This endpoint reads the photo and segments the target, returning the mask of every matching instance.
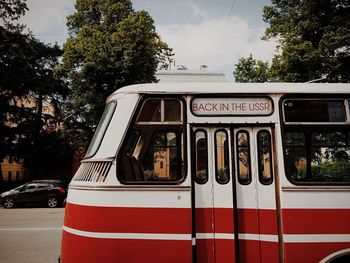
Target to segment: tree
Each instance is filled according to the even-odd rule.
[[[11,26],[13,22],[17,20],[22,16],[23,16],[28,9],[26,4],[26,0],[1,0],[0,3],[0,17],[6,26]]]
[[[271,71],[271,76],[275,79],[282,81],[297,82],[303,82],[320,78],[325,76],[329,82],[350,82],[350,19],[349,15],[350,9],[350,2],[346,0],[333,1],[331,0],[313,1],[309,0],[305,1],[294,1],[272,0],[271,6],[265,6],[263,12],[263,20],[270,24],[266,30],[264,38],[268,39],[272,37],[277,37],[282,51],[281,55],[276,55],[272,62]]]
[[[24,15],[27,8],[25,1],[18,0],[14,1],[8,0],[0,1],[0,17],[2,21],[0,25],[0,75],[2,76],[0,79],[0,190],[4,187],[1,163],[10,150],[12,138],[11,128],[7,125],[8,119],[8,113],[11,109],[9,102],[11,95],[5,87],[8,81],[14,81],[16,80],[6,79],[7,66],[5,60],[11,57],[11,49],[8,50],[9,46],[4,42],[8,39],[11,41],[15,39],[20,41],[23,39],[20,35],[21,27],[12,23],[16,21],[23,15]],[[10,54],[6,53],[9,51]]]
[[[302,82],[306,82],[316,79],[325,78],[329,82],[350,82],[350,19],[349,15],[350,9],[350,2],[346,0],[333,1],[329,0],[314,1],[310,0],[302,1],[296,1],[272,0],[270,6],[265,6],[263,12],[263,20],[269,24],[264,35],[263,39],[277,38],[279,43],[277,47],[280,52],[274,56],[271,65],[268,70],[268,75],[269,81]],[[247,72],[246,78],[254,80],[255,75]]]
[[[252,54],[247,58],[241,58],[237,64],[235,64],[235,68],[233,72],[233,74],[235,77],[235,81],[238,82],[266,82],[268,79],[268,74],[269,66],[268,62],[264,62],[260,60],[257,60],[253,59]]]
[[[57,66],[62,50],[56,45],[47,45],[34,38],[32,34],[23,32],[26,26],[15,24],[17,20],[27,10],[25,1],[2,1],[0,5],[3,23],[0,27],[0,137],[0,164],[6,156],[15,160],[23,159],[26,167],[32,171],[44,163],[44,155],[47,162],[49,156],[57,160],[57,156],[65,152],[58,148],[53,151],[53,147],[62,137],[55,131],[49,132],[45,127],[48,123],[43,108],[44,101],[49,102],[53,109],[56,118],[67,90],[62,80],[55,78],[52,70]],[[43,142],[48,136],[52,139]],[[51,121],[60,122],[59,118]],[[32,102],[33,106],[27,106]]]
[[[159,62],[164,62],[167,56],[171,55],[171,49],[163,42],[155,31],[154,22],[147,12],[143,11],[134,12],[131,1],[127,0],[77,0],[75,7],[77,12],[69,16],[67,24],[69,33],[69,37],[64,46],[63,62],[58,70],[68,81],[70,85],[70,115],[67,125],[76,131],[83,131],[85,135],[79,137],[84,138],[90,138],[92,134],[92,128],[97,124],[104,107],[106,98],[117,89],[126,85],[138,83],[156,82],[155,72]]]
[[[27,61],[24,68],[29,79],[19,77],[18,79],[22,80],[22,93],[14,98],[11,102],[13,109],[9,114],[12,124],[12,133],[15,138],[12,148],[11,154],[15,160],[24,160],[25,167],[30,171],[29,175],[40,176],[39,169],[49,171],[53,175],[55,169],[68,162],[72,155],[68,142],[58,127],[63,120],[62,106],[67,92],[67,88],[61,79],[54,77],[54,69],[59,63],[59,58],[62,52],[58,45],[53,46],[44,44],[33,38],[29,37],[27,44],[19,47],[27,52],[23,57]],[[27,105],[21,106],[23,100],[31,102],[32,106]],[[45,106],[50,108],[50,112],[45,112]]]

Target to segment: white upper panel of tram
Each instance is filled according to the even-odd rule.
[[[122,88],[113,93],[108,99],[108,101],[113,100],[118,97],[123,93],[126,94],[130,93],[149,94],[182,94],[187,95],[194,94],[211,94],[215,95],[224,94],[228,94],[233,96],[237,95],[252,94],[263,94],[267,95],[272,94],[350,94],[350,84],[344,83],[236,83],[214,82],[172,82],[167,83],[163,83],[141,84],[133,85]]]

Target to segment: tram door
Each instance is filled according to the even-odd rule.
[[[273,178],[272,128],[268,127],[207,127],[192,127],[192,149],[193,205],[195,252],[196,262],[230,263],[235,262],[278,262],[278,247],[275,193]]]
[[[229,127],[192,127],[192,146],[193,150],[192,154],[193,192],[195,230],[195,252],[196,262],[210,263],[213,262],[219,263],[230,262],[235,262],[234,217],[234,201],[232,179],[231,146],[231,133]]]

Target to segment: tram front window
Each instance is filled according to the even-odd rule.
[[[115,110],[117,103],[116,101],[111,101],[113,102],[108,103],[106,107],[99,123],[95,131],[95,133],[91,141],[85,156],[85,158],[89,158],[93,156],[97,151],[102,141],[103,137],[104,134],[107,129],[107,128]]]

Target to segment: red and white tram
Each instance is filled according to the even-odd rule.
[[[272,84],[189,83],[165,83],[136,85],[123,88],[112,94],[107,101],[107,106],[87,153],[69,187],[62,237],[61,263],[85,262],[138,262],[182,262],[214,263],[233,262],[350,262],[350,84]]]

